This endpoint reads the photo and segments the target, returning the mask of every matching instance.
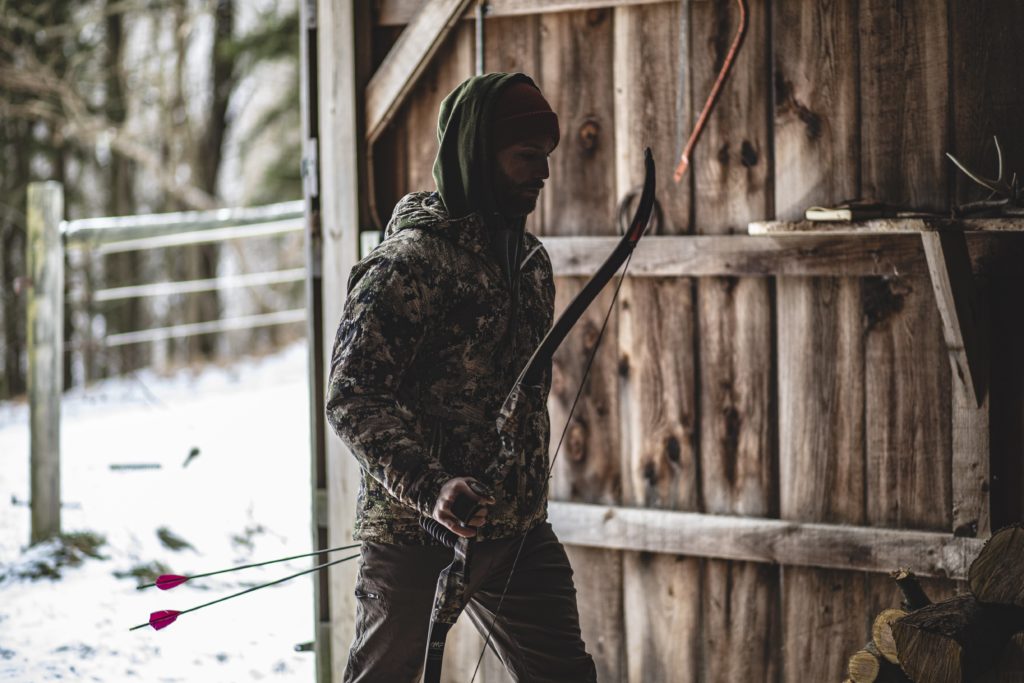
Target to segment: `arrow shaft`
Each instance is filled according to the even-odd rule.
[[[219,603],[268,587],[279,584],[297,577],[327,568],[327,567],[360,557],[357,554],[322,564],[312,568],[295,573],[277,580],[255,586],[233,594],[181,611],[180,614],[184,614],[198,610]]]
[[[273,586],[303,575],[322,570],[328,567],[360,557],[356,554],[344,558],[321,564],[315,567],[295,573],[290,575],[267,583],[261,584],[227,596],[180,611],[175,617],[202,609],[267,587]],[[130,631],[144,627],[151,624],[147,622],[130,628]]]
[[[347,550],[359,547],[359,543],[324,549],[302,554],[257,563],[253,563],[189,576],[184,578],[187,580],[205,577],[273,564],[344,550]],[[140,590],[158,585],[157,583],[150,583],[136,587]]]

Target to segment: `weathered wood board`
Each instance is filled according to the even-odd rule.
[[[618,502],[621,496],[622,476],[620,463],[618,427],[618,394],[615,382],[617,321],[614,315],[609,320],[599,347],[599,333],[612,301],[613,290],[609,287],[594,302],[555,354],[549,408],[551,416],[551,455],[555,458],[550,493],[551,499],[598,502]],[[621,551],[568,547],[567,551],[573,570],[579,603],[581,630],[589,652],[594,657],[600,680],[621,680],[624,663],[624,637],[622,591],[622,555]],[[556,285],[556,316],[585,283],[579,278],[561,278]],[[567,423],[568,414],[584,376],[584,371],[596,346],[597,353],[571,420]],[[563,429],[565,436],[558,451]]]
[[[614,229],[613,219],[617,200],[615,190],[615,130],[612,76],[612,10],[596,9],[585,12],[546,14],[540,18],[540,46],[541,56],[539,85],[559,118],[561,140],[550,161],[551,176],[541,197],[544,221],[544,234],[579,235],[610,234]]]
[[[857,524],[864,521],[864,359],[859,281],[854,278],[784,278],[776,280],[777,328],[780,516],[784,519]],[[840,2],[816,3],[782,0],[775,5],[774,31],[787,37],[776,43],[774,72],[775,94],[775,206],[779,220],[799,220],[808,206],[828,206],[858,195],[859,180],[855,163],[858,156],[856,5]],[[784,681],[841,680],[849,654],[864,645],[863,629],[858,626],[868,618],[864,600],[865,576],[859,573],[784,567],[781,573]]]
[[[758,278],[705,278],[697,283],[700,379],[700,473],[704,510],[711,513],[768,516],[777,514],[777,488],[772,407],[772,283]],[[771,132],[768,125],[770,96],[768,51],[769,9],[767,1],[750,2],[746,44],[733,66],[729,86],[723,92],[693,156],[695,231],[704,234],[743,234],[748,222],[771,216]],[[753,613],[767,617],[776,611],[778,573],[775,568],[709,560],[705,562],[703,601],[704,662],[707,681],[775,681],[779,660],[762,655],[778,648],[779,630],[770,623],[753,624],[747,621]],[[694,3],[690,5],[690,60],[694,110],[708,93],[736,32],[738,17],[731,3]]]
[[[539,85],[559,117],[561,140],[550,160],[550,177],[541,196],[544,235],[579,235],[614,234],[615,188],[615,130],[612,67],[613,12],[608,8],[588,11],[546,14],[539,18]],[[617,323],[613,314],[556,463],[550,495],[555,499],[620,501],[621,477],[618,429],[618,399],[615,383]],[[622,592],[622,552],[570,547],[569,555],[575,574],[583,636],[597,666],[599,680],[622,680],[625,662]],[[568,410],[611,301],[612,289],[605,289],[555,356],[551,398],[552,448],[556,447]],[[556,310],[561,310],[586,279],[558,278]]]

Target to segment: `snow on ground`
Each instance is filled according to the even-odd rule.
[[[313,566],[306,559],[197,580],[167,592],[136,589],[137,578],[117,578],[114,573],[158,561],[177,574],[195,573],[310,551],[310,476],[305,347],[299,344],[270,357],[159,378],[148,371],[68,392],[62,404],[62,530],[102,533],[108,542],[98,550],[105,559],[86,558],[79,566],[63,568],[61,579],[19,579],[34,557],[54,554],[45,548],[26,549],[29,536],[29,465],[27,405],[0,402],[0,680],[30,683],[55,680],[195,682],[314,681],[314,655],[294,648],[313,639],[312,574],[189,614],[161,631],[128,628],[147,621],[151,611],[188,608]],[[157,536],[162,527],[192,546],[170,551]],[[159,469],[111,469],[124,464],[159,464]],[[194,448],[199,454],[183,465]]]

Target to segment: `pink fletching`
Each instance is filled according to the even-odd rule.
[[[175,610],[162,610],[151,613],[149,623],[155,630],[159,630],[173,624],[180,612]]]
[[[155,583],[157,587],[162,590],[168,590],[178,586],[186,582],[189,577],[178,575],[169,574],[159,575]]]

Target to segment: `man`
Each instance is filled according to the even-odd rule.
[[[468,79],[441,104],[438,128],[439,149],[433,172],[438,191],[410,193],[397,204],[381,245],[352,270],[347,303],[335,340],[327,398],[328,421],[362,465],[355,537],[363,542],[358,581],[356,626],[345,681],[415,682],[422,668],[429,618],[438,574],[451,560],[451,551],[436,544],[419,526],[420,517],[431,517],[456,535],[474,538],[473,562],[466,591],[467,614],[481,632],[492,631],[491,643],[515,681],[596,681],[595,667],[581,640],[571,567],[546,518],[549,424],[545,401],[551,384],[549,367],[540,386],[529,388],[517,462],[501,481],[488,481],[488,468],[501,450],[494,419],[517,377],[552,323],[554,290],[550,262],[538,239],[524,230],[526,216],[533,211],[548,173],[548,157],[559,141],[558,119],[531,79],[522,74],[495,74]],[[459,521],[451,507],[460,494],[481,505],[466,525]],[[506,592],[506,584],[521,541],[522,550]]]

